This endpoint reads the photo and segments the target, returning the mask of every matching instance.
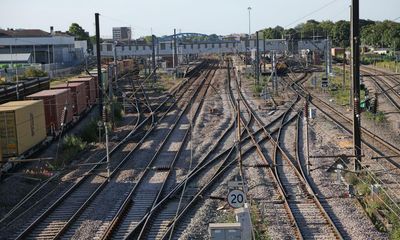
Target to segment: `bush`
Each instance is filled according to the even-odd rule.
[[[78,151],[82,151],[86,146],[86,142],[84,142],[81,138],[76,136],[72,134],[64,137],[63,142],[63,149],[74,149]]]
[[[84,128],[80,134],[84,142],[93,142],[97,141],[98,135],[98,130],[97,121],[96,119],[92,119]]]
[[[60,156],[55,163],[57,165],[63,165],[67,164],[76,157],[77,154],[86,148],[86,142],[84,142],[81,138],[76,136],[72,134],[73,135],[66,135],[63,139],[61,148],[61,152]]]
[[[41,70],[40,70],[33,68],[28,68],[25,72],[23,76],[22,74],[22,78],[26,78],[35,77],[33,78],[42,77],[46,77],[47,75],[47,73]]]
[[[115,121],[121,121],[123,117],[122,113],[122,109],[123,109],[122,103],[118,102],[115,102],[114,105],[114,117]]]

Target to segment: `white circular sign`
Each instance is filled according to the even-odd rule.
[[[102,121],[98,121],[97,124],[98,127],[102,127],[103,126],[103,122]]]
[[[240,190],[231,190],[229,193],[227,198],[228,202],[229,205],[234,208],[239,208],[243,207],[243,206],[245,202],[246,201],[244,192]]]

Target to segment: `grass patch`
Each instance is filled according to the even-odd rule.
[[[378,62],[374,65],[376,65],[376,67],[385,69],[389,70],[393,72],[396,72],[396,68],[398,72],[400,68],[399,63],[397,63],[394,61],[381,61],[383,62]]]
[[[385,123],[387,120],[385,114],[382,112],[380,111],[375,114],[374,114],[370,112],[365,112],[365,114],[366,118],[380,124]]]
[[[334,76],[329,76],[329,83],[330,81],[329,92],[330,96],[334,99],[337,104],[344,106],[349,106],[351,86],[350,73],[347,69],[345,72],[345,83],[343,87],[343,68],[335,66],[334,65],[333,70]],[[361,88],[360,97],[360,98],[362,102],[365,98],[365,90]],[[319,75],[318,80],[322,79]]]
[[[161,92],[161,91],[165,91],[170,89],[177,84],[181,82],[184,78],[174,78],[174,76],[169,74],[162,73],[158,73],[158,78],[156,83],[155,86],[156,89]],[[150,78],[148,81],[152,81]]]

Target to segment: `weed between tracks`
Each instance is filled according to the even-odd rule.
[[[251,219],[256,240],[270,240],[271,238],[268,233],[268,220],[264,217],[260,211],[260,206],[256,203],[258,202],[252,201],[254,202],[250,205],[251,207]]]
[[[387,121],[387,120],[384,113],[380,111],[375,114],[374,114],[370,112],[365,112],[365,117],[370,120],[372,120],[377,123],[383,123]]]
[[[396,210],[397,208],[394,204],[389,198],[382,190],[379,186],[374,193],[371,191],[372,185],[376,183],[371,176],[366,173],[362,173],[357,176],[356,174],[352,173],[346,173],[346,181],[350,184],[354,186],[357,198],[359,202],[360,202],[366,213],[373,223],[378,231],[385,232],[389,232],[391,240],[396,240],[400,239],[400,220],[396,214],[400,214]]]

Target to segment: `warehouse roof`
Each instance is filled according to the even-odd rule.
[[[6,30],[0,29],[0,36],[5,37],[46,37],[50,36],[50,33],[44,31],[39,29],[20,29],[12,30],[14,29],[8,30]]]

